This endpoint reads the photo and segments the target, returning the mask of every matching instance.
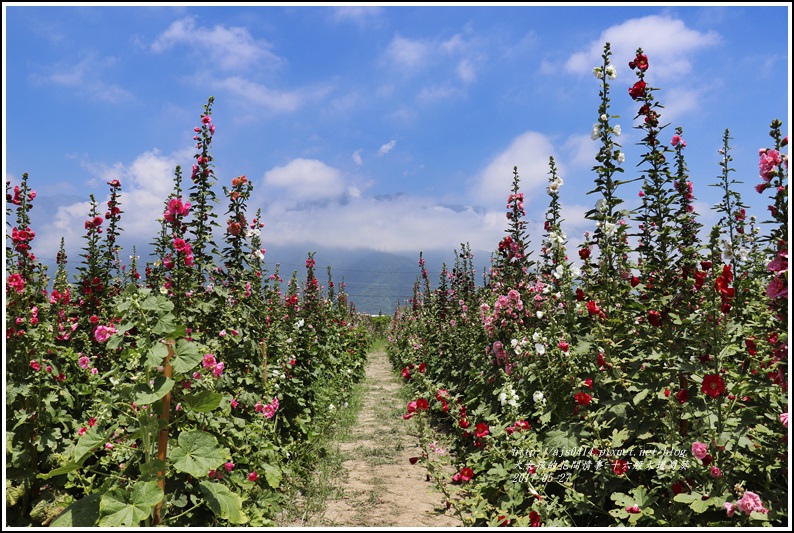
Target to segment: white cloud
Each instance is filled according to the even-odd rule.
[[[385,57],[391,65],[408,69],[415,69],[425,65],[432,57],[430,44],[421,40],[413,40],[396,35],[392,40],[385,52]]]
[[[260,65],[279,66],[284,63],[284,59],[271,52],[272,45],[266,41],[254,39],[248,30],[242,27],[228,27],[216,24],[213,28],[196,26],[196,17],[187,17],[174,22],[161,34],[154,41],[151,46],[152,52],[161,53],[177,45],[187,45],[194,50],[209,58],[209,62],[223,70],[238,70]]]
[[[390,142],[384,144],[379,148],[378,152],[378,156],[382,156],[388,154],[395,146],[397,142],[396,138],[395,140],[391,140]]]
[[[632,19],[604,30],[598,38],[592,42],[587,50],[573,54],[564,65],[567,71],[577,73],[591,73],[593,68],[601,64],[604,44],[609,41],[613,53],[612,62],[618,69],[618,76],[628,75],[628,62],[633,58],[639,46],[649,58],[650,70],[654,79],[677,78],[690,72],[693,66],[687,56],[698,50],[718,44],[721,37],[714,31],[703,33],[686,27],[683,21],[662,15],[653,15],[640,18]]]
[[[465,93],[459,88],[447,85],[438,86],[434,85],[432,86],[425,87],[417,94],[417,100],[421,103],[425,104],[448,100],[452,98],[461,98],[465,96]]]
[[[458,77],[465,83],[471,83],[475,80],[476,76],[475,72],[474,67],[471,60],[467,58],[461,60],[458,64],[457,71]]]
[[[96,99],[111,103],[117,103],[131,100],[135,97],[127,90],[115,84],[109,84],[99,79],[102,72],[118,63],[117,59],[109,56],[101,57],[94,53],[90,53],[76,64],[61,63],[53,67],[51,72],[47,75],[34,74],[31,79],[34,83],[43,84],[52,84],[73,89],[82,95],[88,100]]]
[[[318,160],[298,158],[291,161],[286,165],[274,168],[266,172],[264,176],[265,186],[274,188],[284,191],[290,199],[296,200],[313,201],[338,197],[345,192],[345,184],[340,171]]]
[[[532,190],[541,190],[545,187],[548,180],[549,165],[549,158],[555,155],[555,150],[549,139],[543,134],[531,131],[527,131],[514,139],[506,149],[492,158],[483,171],[470,182],[470,194],[473,200],[487,206],[504,205],[510,192],[513,176],[513,170],[517,165],[521,189],[530,199]],[[561,166],[557,165],[559,171]]]
[[[162,216],[165,200],[172,191],[174,172],[177,165],[187,166],[195,150],[190,148],[167,155],[161,155],[157,149],[140,154],[131,164],[115,163],[111,165],[87,161],[82,163],[83,167],[93,175],[98,184],[118,178],[122,186],[119,201],[123,213],[121,218],[122,234],[122,243],[131,240],[141,243],[149,243],[160,227],[156,219]],[[88,217],[90,202],[84,201],[60,207],[53,216],[51,223],[42,225],[36,239],[36,252],[43,257],[55,257],[62,236],[65,240],[68,255],[73,257],[83,244],[81,237],[84,233],[84,221]],[[101,199],[97,197],[99,211],[104,214],[109,195]]]
[[[378,6],[339,6],[333,8],[331,19],[336,22],[351,22],[361,27],[375,27],[380,25],[382,12],[382,8]]]
[[[227,91],[232,95],[245,102],[272,112],[294,112],[311,102],[315,102],[324,98],[331,90],[330,86],[321,86],[310,88],[306,88],[289,91],[279,91],[237,76],[233,76],[225,79],[209,80],[208,84],[214,89],[219,89]]]
[[[357,166],[359,166],[363,165],[363,161],[361,155],[362,150],[358,149],[352,154],[352,158],[354,162]]]

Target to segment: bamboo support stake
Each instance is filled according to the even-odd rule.
[[[260,342],[260,346],[262,355],[263,371],[263,384],[266,385],[267,383],[267,355],[266,344],[264,340]]]
[[[163,499],[156,505],[153,515],[153,525],[158,525],[162,522],[161,511],[165,496],[164,492],[165,488],[165,474],[166,470],[165,465],[167,454],[168,428],[170,412],[170,407],[171,393],[170,391],[163,397],[163,410],[159,417],[164,424],[159,432],[158,439],[158,459],[162,461],[164,466],[162,470],[158,472],[158,485],[163,492]],[[164,363],[164,376],[169,379],[172,378],[173,371],[170,360],[174,353],[173,351],[174,341],[170,339],[166,343],[168,351]]]

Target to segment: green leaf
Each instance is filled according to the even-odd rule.
[[[572,450],[578,448],[578,445],[576,437],[565,431],[555,429],[548,432],[545,441],[545,446],[551,450],[557,449],[561,452],[565,450]]]
[[[152,332],[156,335],[168,335],[174,331],[175,327],[175,318],[173,314],[167,313],[159,318],[158,321],[152,329]]]
[[[102,495],[99,507],[100,513],[99,526],[114,527],[136,527],[150,516],[155,506],[163,500],[163,492],[155,481],[134,484],[130,490],[116,488]]]
[[[81,465],[90,454],[92,454],[95,449],[106,442],[107,436],[99,431],[98,426],[95,426],[88,429],[78,440],[72,452],[73,461],[79,465]],[[112,432],[116,426],[114,426],[110,431]]]
[[[177,342],[174,352],[174,356],[171,361],[173,371],[177,373],[186,373],[190,371],[200,363],[202,358],[195,343],[182,339]]]
[[[282,471],[277,467],[269,464],[265,464],[262,469],[263,469],[266,480],[269,486],[274,489],[278,488],[280,484],[282,477]]]
[[[55,476],[71,472],[80,468],[82,466],[75,462],[70,462],[65,465],[55,469],[43,474],[39,474],[35,477],[42,479],[48,479]]]
[[[163,296],[159,295],[149,295],[141,304],[141,309],[157,312],[158,315],[172,311],[174,306],[173,303]]]
[[[100,505],[101,493],[93,493],[76,501],[70,505],[51,522],[50,527],[76,527],[85,528],[94,527],[100,514]]]
[[[223,484],[206,481],[199,482],[199,487],[205,496],[205,500],[216,516],[233,524],[244,524],[248,522],[248,517],[242,512],[242,498],[237,494],[232,492]]]
[[[201,413],[211,412],[219,406],[223,398],[223,394],[219,392],[207,391],[202,391],[196,394],[188,395],[183,398],[183,403],[191,410],[195,412],[203,412]]]
[[[633,403],[634,405],[638,405],[648,394],[650,390],[649,388],[645,388],[635,395],[633,399]]]
[[[162,343],[157,343],[148,351],[145,363],[148,366],[152,367],[156,367],[162,364],[168,353],[168,349],[166,345]]]
[[[148,383],[142,383],[135,386],[133,400],[138,405],[148,405],[162,398],[173,388],[175,381],[162,375],[155,378],[152,386]]]
[[[217,439],[212,435],[199,430],[181,432],[178,438],[178,445],[171,450],[170,459],[178,471],[187,473],[197,478],[206,477],[210,470],[216,469],[229,457],[229,453],[218,445]]]

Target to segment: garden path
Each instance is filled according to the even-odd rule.
[[[410,465],[409,458],[419,455],[418,432],[414,420],[403,420],[406,402],[400,396],[401,383],[392,369],[383,349],[369,353],[361,408],[357,423],[350,429],[350,435],[338,444],[344,458],[343,474],[337,481],[339,490],[334,491],[335,498],[328,497],[326,510],[306,525],[311,526],[404,527],[453,527],[462,525],[460,520],[447,510],[441,494],[433,491],[431,483],[426,480],[426,469],[420,465]]]

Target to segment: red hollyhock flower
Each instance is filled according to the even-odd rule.
[[[541,519],[540,514],[536,511],[532,510],[534,511],[531,511],[529,516],[530,520],[530,526],[533,527],[540,527],[541,523]]]
[[[591,300],[586,303],[586,306],[588,311],[591,316],[599,314],[600,312],[601,311],[596,302]]]
[[[584,380],[584,385],[590,389],[592,389],[593,383],[593,382],[592,378],[588,378]]]
[[[687,390],[683,389],[681,389],[675,394],[677,401],[681,404],[683,404],[688,401],[689,397],[689,394]]]
[[[499,528],[500,527],[505,527],[509,525],[510,524],[510,520],[504,515],[499,515],[497,519]]]
[[[426,370],[426,364],[423,362],[419,365],[418,370],[420,373],[424,373]]]
[[[489,428],[487,424],[483,422],[482,422],[475,425],[475,436],[479,438],[483,438],[485,436],[489,434]]]
[[[726,389],[724,382],[719,374],[709,374],[704,376],[701,389],[703,393],[713,398],[716,398],[725,393]]]
[[[420,398],[416,400],[416,409],[419,410],[426,410],[429,408],[429,404],[427,400],[423,398]]]
[[[580,405],[586,406],[590,404],[592,398],[589,394],[582,392],[577,392],[574,396],[575,401]]]
[[[629,94],[633,100],[637,100],[645,95],[645,91],[647,84],[643,81],[637,81],[633,86],[628,89]]]
[[[631,506],[627,506],[625,509],[627,513],[633,514],[637,514],[642,512],[638,505],[634,504],[636,505]]]
[[[473,470],[472,469],[468,467],[464,467],[459,474],[460,476],[459,480],[463,482],[467,482],[471,480],[474,476]]]
[[[409,462],[411,465],[415,465],[418,462],[419,458],[420,457],[411,457],[410,459],[409,457]]]
[[[630,283],[632,287],[636,287],[640,283],[640,279],[636,276],[632,276],[630,280]]]
[[[568,352],[569,348],[569,343],[568,343],[564,341],[560,341],[558,344],[558,348],[560,349],[564,352]]]
[[[470,424],[469,425],[469,421],[465,418],[461,418],[459,422],[459,426],[464,429],[468,428]]]
[[[530,428],[530,424],[525,420],[520,420],[515,422],[514,426],[516,430],[529,430]]]
[[[403,368],[401,372],[402,377],[407,380],[408,379],[410,379],[411,375],[410,370],[407,368]]]
[[[657,327],[661,327],[661,320],[662,320],[661,316],[659,312],[654,310],[650,310],[652,311],[648,311],[648,320],[653,326]]]
[[[647,56],[644,54],[638,54],[633,61],[629,62],[629,68],[634,69],[636,68],[644,72],[648,69],[649,65]]]
[[[435,396],[436,399],[441,402],[445,402],[445,401],[449,396],[449,392],[445,389],[439,389]]]
[[[628,464],[626,460],[619,459],[615,459],[611,465],[612,471],[617,475],[622,475],[627,472],[629,468]]]

